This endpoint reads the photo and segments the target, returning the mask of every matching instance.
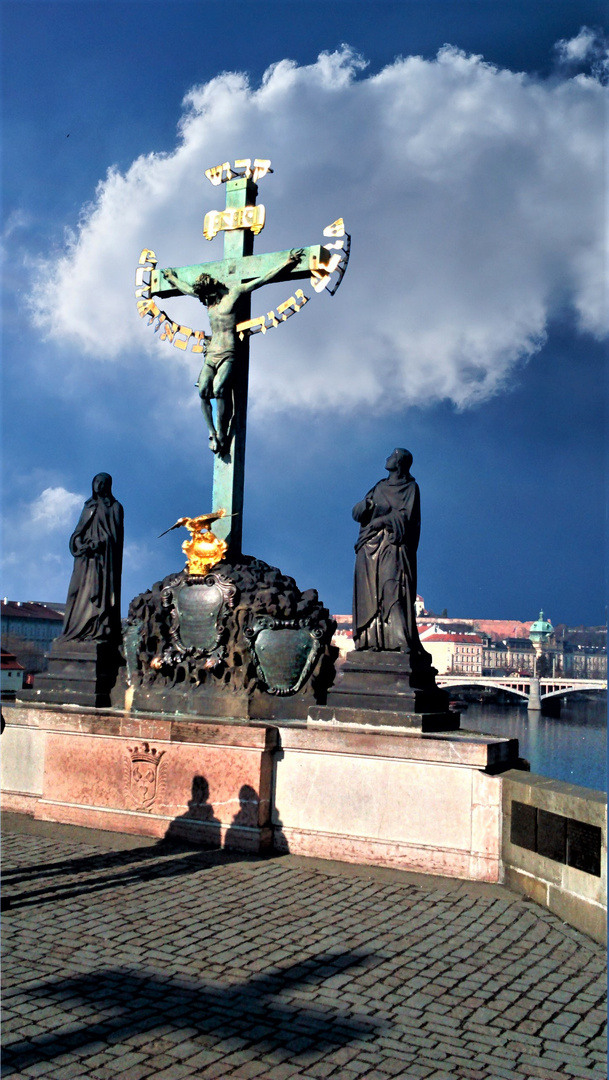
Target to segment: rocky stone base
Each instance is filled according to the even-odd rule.
[[[330,645],[335,625],[315,590],[301,591],[294,580],[260,560],[244,555],[239,562],[220,561],[208,575],[195,576],[183,571],[169,576],[132,600],[124,638],[132,709],[138,711],[248,719],[306,719],[309,706],[324,702],[334,676],[334,658],[338,652]]]

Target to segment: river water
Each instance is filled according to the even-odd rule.
[[[607,703],[604,695],[595,695],[586,700],[575,701],[568,696],[561,704],[561,717],[554,718],[534,712],[528,712],[525,706],[491,704],[471,705],[461,714],[461,729],[519,738],[519,755],[529,761],[532,772],[548,777],[603,791],[607,791]]]

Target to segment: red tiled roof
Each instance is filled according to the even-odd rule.
[[[1,651],[1,659],[0,661],[2,670],[26,670],[17,660],[13,654],[2,648]]]
[[[421,639],[424,647],[428,642],[440,641],[470,644],[483,644],[482,639],[478,635],[455,634],[445,633],[443,634],[433,634]]]
[[[59,612],[42,604],[33,602],[3,601],[0,609],[2,616],[6,617],[30,619],[43,619],[51,621],[63,621],[63,615]]]
[[[472,621],[476,630],[487,634],[497,640],[502,640],[508,637],[528,639],[529,633],[533,620],[529,622],[523,622],[516,620],[481,620],[477,619]]]

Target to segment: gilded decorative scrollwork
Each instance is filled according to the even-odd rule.
[[[148,325],[153,325],[155,333],[160,331],[160,339],[182,350],[204,355],[212,335],[175,322],[152,298],[152,278],[158,262],[155,252],[149,249],[142,249],[135,277],[137,307],[140,317],[148,319]],[[339,218],[323,229],[324,243],[320,248],[307,249],[309,278],[310,284],[315,293],[327,292],[333,296],[339,287],[348,264],[350,253],[350,236],[345,230],[343,218]],[[205,215],[203,232],[206,239],[211,240],[221,231],[248,229],[257,235],[265,225],[265,207],[261,205],[248,205],[209,212]],[[309,299],[301,289],[296,289],[277,309],[238,323],[235,329],[241,340],[248,336],[275,328],[302,309]],[[236,159],[233,166],[228,161],[206,170],[205,175],[215,187],[234,179],[250,179],[255,182],[272,172],[270,159],[250,159]],[[164,276],[158,271],[154,276],[155,280]]]
[[[148,318],[148,325],[154,325],[155,332],[160,332],[160,339],[169,342],[182,351],[189,350],[196,354],[204,353],[211,337],[202,330],[196,330],[173,321],[167,313],[160,309],[153,299],[150,289],[150,277],[158,262],[155,253],[145,248],[141,253],[139,265],[136,270],[136,297],[139,316]],[[350,252],[350,235],[345,232],[343,220],[339,219],[324,230],[323,237],[335,237],[334,242],[324,244],[323,250],[331,253],[326,262],[312,254],[310,258],[310,282],[316,294],[326,291],[331,295],[335,294],[340,285],[348,264]],[[295,314],[299,313],[309,300],[302,289],[296,289],[293,294],[276,309],[237,324],[236,330],[241,340],[248,336],[275,328]],[[262,206],[242,209],[264,209]]]

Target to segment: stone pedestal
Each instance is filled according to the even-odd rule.
[[[434,733],[460,730],[460,714],[448,709],[443,712],[404,712],[393,710],[370,708],[354,708],[339,706],[311,706],[308,711],[307,724],[331,727],[343,725],[356,729],[391,729],[414,733]]]
[[[327,706],[309,709],[309,721],[315,723],[362,725],[368,727],[396,727],[426,732],[458,730],[460,721],[459,714],[449,710],[449,694],[435,685],[432,669],[425,673],[426,687],[422,688],[412,670],[409,655],[399,652],[362,650],[350,653],[327,696]]]
[[[276,763],[273,815],[275,849],[293,854],[487,881],[500,880],[501,805],[501,771],[514,766],[518,759],[518,741],[462,732],[426,735],[354,730],[342,726],[330,729],[308,727],[306,731],[294,727],[280,729],[281,751]]]
[[[106,708],[113,704],[113,691],[117,685],[120,670],[124,663],[116,644],[100,642],[87,642],[67,641],[61,636],[53,641],[49,654],[49,671],[36,676],[34,689],[20,692],[19,698],[33,703],[87,706]]]
[[[277,730],[261,725],[189,722],[181,719],[135,718],[123,712],[16,706],[7,711],[7,725],[2,738],[2,805],[5,810],[29,813],[38,819],[145,836],[181,838],[211,849],[219,847],[257,853],[271,846],[270,807],[273,751],[277,743]]]
[[[0,763],[3,809],[31,814],[39,819],[148,836],[181,838],[206,846],[253,852],[268,850],[489,881],[499,881],[501,833],[501,773],[518,765],[518,741],[471,733],[430,734],[314,728],[298,723],[235,722],[132,715],[123,711],[9,704],[3,708],[6,721]]]

